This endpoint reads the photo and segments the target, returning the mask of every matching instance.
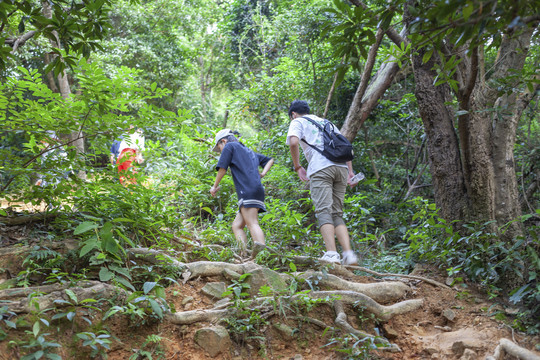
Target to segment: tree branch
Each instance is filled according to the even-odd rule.
[[[17,50],[19,46],[24,45],[24,43],[34,36],[37,32],[38,31],[32,30],[15,39],[6,39],[5,43],[8,45],[11,45],[13,49],[12,49],[11,53],[13,53]]]

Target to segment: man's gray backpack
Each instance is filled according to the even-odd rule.
[[[314,145],[307,143],[303,138],[302,141],[330,160],[337,163],[344,163],[353,159],[354,155],[353,149],[351,143],[342,135],[334,131],[334,125],[329,121],[325,119],[324,126],[313,120],[307,117],[302,117],[319,128],[322,133],[323,139],[323,151]]]

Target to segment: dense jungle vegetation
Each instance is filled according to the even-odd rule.
[[[516,308],[515,314],[501,314],[513,330],[533,335],[540,333],[540,137],[539,104],[540,81],[539,2],[527,0],[364,1],[354,0],[20,0],[0,1],[0,229],[0,245],[24,251],[20,269],[14,274],[7,256],[0,262],[1,291],[28,288],[24,312],[0,297],[0,337],[24,359],[60,358],[55,335],[58,321],[73,322],[73,343],[79,341],[90,357],[105,358],[113,338],[102,322],[114,316],[129,316],[138,325],[161,321],[172,311],[164,296],[168,286],[180,282],[180,270],[169,261],[143,265],[134,261],[134,248],[183,253],[182,263],[199,260],[233,264],[239,250],[230,228],[238,207],[231,175],[224,178],[218,197],[210,196],[218,155],[212,152],[214,134],[225,127],[238,131],[247,147],[275,159],[275,164],[263,181],[268,211],[259,217],[269,247],[255,258],[257,265],[297,273],[297,257],[319,258],[324,250],[306,185],[295,174],[286,140],[289,104],[296,99],[307,100],[313,113],[333,121],[354,146],[353,168],[367,177],[357,187],[347,189],[344,214],[361,266],[377,272],[408,274],[420,263],[438,267],[448,275],[448,285],[475,284],[491,299]],[[138,185],[122,186],[109,159],[111,143],[132,126],[143,130],[147,144],[137,177]],[[86,280],[103,282],[127,294],[124,302],[107,308],[100,299],[82,298],[69,289]],[[228,321],[228,328],[251,335],[264,319],[245,315]],[[62,285],[69,297],[43,304],[36,300],[48,292],[41,287]],[[227,288],[237,308],[248,299],[241,277]],[[150,336],[134,358],[158,358],[157,339]],[[368,354],[351,351],[357,344],[343,347],[351,358]],[[44,142],[54,130],[60,139],[52,145]],[[63,147],[67,156],[48,156]],[[46,186],[35,186],[37,179],[45,179]],[[306,291],[289,287],[290,295]],[[66,244],[74,238],[77,244],[68,249]],[[21,238],[14,235],[15,229],[26,234]]]

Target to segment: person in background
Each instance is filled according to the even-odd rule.
[[[315,121],[324,124],[324,120],[310,113],[310,109],[306,101],[296,100],[290,106],[288,114],[291,121],[288,132],[286,143],[290,148],[294,169],[302,181],[310,181],[310,195],[314,205],[319,228],[325,245],[326,251],[320,260],[341,264],[341,259],[336,247],[335,236],[343,249],[343,265],[358,265],[357,257],[351,248],[348,229],[342,217],[345,191],[347,185],[354,176],[351,162],[343,163],[336,163],[328,159],[305,143],[313,144],[322,147],[323,141],[322,134],[318,128],[308,120],[304,119],[306,116]],[[309,164],[307,171],[300,165],[299,152],[300,145]],[[333,131],[340,132],[336,127]]]
[[[115,165],[120,154],[120,147],[123,137],[122,135],[119,139],[113,141],[113,142],[110,149],[110,163],[113,165]]]
[[[60,142],[60,140],[55,131],[49,130],[45,138],[40,141],[44,148],[44,152],[41,157],[42,168],[48,168],[49,170],[44,173],[42,172],[37,174],[37,180],[34,185],[44,187],[50,185],[56,187],[62,179],[67,179],[72,172],[71,168],[66,171],[61,171],[51,168],[56,166],[58,162],[67,161],[67,154]]]
[[[247,245],[247,236],[244,229],[247,225],[253,240],[253,247],[251,258],[255,258],[257,254],[265,248],[265,237],[258,221],[258,213],[266,211],[264,202],[265,194],[261,180],[272,167],[274,160],[261,154],[254,152],[238,141],[230,129],[224,129],[216,133],[213,150],[221,154],[216,168],[218,172],[214,184],[210,189],[211,195],[215,197],[219,189],[220,182],[230,167],[238,199],[238,206],[239,210],[232,224],[232,230],[244,256]],[[261,173],[258,168],[262,167]]]
[[[137,172],[133,166],[133,162],[141,165],[144,161],[142,154],[145,148],[145,139],[142,133],[142,129],[137,129],[132,133],[124,136],[119,146],[118,152],[119,154],[117,162],[118,171],[120,179],[120,183],[124,185],[131,184],[137,184],[137,179],[132,175]]]

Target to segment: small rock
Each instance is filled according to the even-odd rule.
[[[474,351],[470,349],[465,349],[462,356],[461,356],[459,360],[474,360],[478,359],[478,354]]]
[[[288,325],[280,323],[274,323],[273,325],[276,330],[278,330],[285,340],[292,340],[294,337],[295,330],[288,326]]]
[[[191,309],[193,305],[193,303],[191,302],[184,305],[184,311],[187,311]]]
[[[214,282],[210,283],[207,283],[201,290],[203,293],[213,298],[222,298],[223,293],[226,291],[226,286],[224,282]]]
[[[182,305],[185,305],[189,303],[194,301],[194,298],[191,296],[187,296],[185,297],[184,297],[182,301]]]
[[[444,311],[443,309],[442,315],[443,317],[452,322],[455,320],[456,316],[455,312],[450,309],[445,309]]]
[[[445,284],[448,286],[452,286],[454,282],[454,278],[450,277],[447,277],[445,281]]]
[[[432,355],[438,353],[439,351],[439,350],[435,348],[430,347],[428,348],[424,348],[426,349],[422,350],[428,354]]]
[[[504,310],[506,314],[510,315],[514,315],[518,314],[520,310],[517,308],[505,308]]]
[[[196,331],[194,338],[195,342],[200,346],[212,357],[214,357],[220,353],[228,351],[232,343],[231,342],[230,337],[227,331],[224,327],[220,326],[215,327],[203,328]]]
[[[471,350],[472,349],[478,349],[482,348],[482,344],[480,340],[476,339],[467,339],[469,340],[465,340],[457,341],[453,343],[451,348],[454,353],[458,356],[461,356],[465,354],[465,350],[467,349]]]
[[[399,335],[399,333],[389,325],[388,324],[384,324],[383,327],[384,332],[387,338],[390,339],[394,339],[398,337]]]
[[[290,359],[292,360],[303,360],[303,356],[299,354],[297,354],[292,358]]]

